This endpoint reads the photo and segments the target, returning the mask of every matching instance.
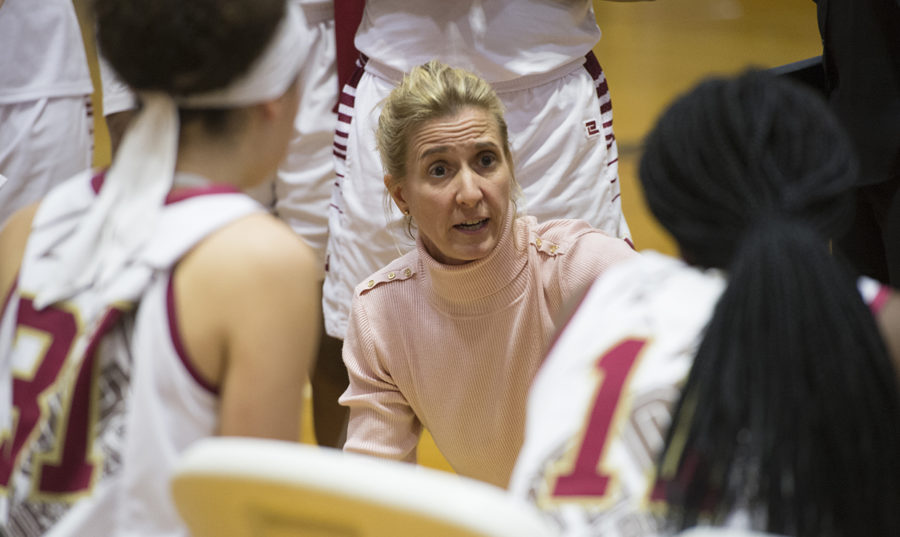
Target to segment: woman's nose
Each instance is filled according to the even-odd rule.
[[[463,206],[471,207],[476,205],[482,199],[483,195],[480,184],[481,178],[478,174],[468,167],[464,167],[460,172],[457,177],[459,181],[456,197],[457,203]]]

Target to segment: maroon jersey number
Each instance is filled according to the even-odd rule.
[[[28,335],[43,342],[31,372],[15,374],[13,382],[13,397],[14,417],[12,434],[4,438],[0,448],[0,486],[7,488],[14,469],[23,455],[23,447],[37,441],[49,432],[55,446],[46,453],[36,456],[33,462],[33,482],[37,493],[52,494],[68,494],[90,488],[94,467],[88,460],[90,414],[93,386],[94,345],[89,345],[72,379],[60,378],[66,362],[75,358],[70,356],[79,331],[78,321],[71,312],[51,306],[40,311],[35,310],[30,299],[22,298],[19,305],[18,326],[19,336]],[[54,389],[69,392],[62,398],[60,408],[50,411],[47,395]],[[51,412],[58,413],[57,419],[47,420]],[[61,382],[71,383],[68,387],[57,386]]]
[[[624,387],[637,358],[647,341],[639,339],[625,339],[603,354],[595,363],[600,375],[599,384],[573,467],[569,473],[558,475],[552,490],[552,496],[605,496],[611,477],[602,473],[599,467],[607,446],[608,434]]]

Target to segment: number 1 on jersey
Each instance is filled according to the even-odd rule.
[[[611,476],[602,474],[599,467],[607,446],[608,437],[615,413],[627,379],[638,356],[647,342],[640,339],[625,339],[603,354],[596,362],[601,378],[577,454],[574,465],[569,473],[558,475],[552,489],[552,496],[602,496],[606,494]]]

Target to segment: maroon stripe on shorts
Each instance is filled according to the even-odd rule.
[[[340,104],[352,109],[355,105],[355,92],[349,92],[348,88],[356,89],[363,74],[365,65],[368,59],[365,55],[361,54],[356,63],[356,69],[342,90],[339,100]],[[345,160],[346,145],[338,143],[337,138],[348,138],[347,133],[340,130],[335,130],[334,153],[340,159]],[[352,114],[338,111],[338,122],[347,126],[351,124],[353,119]]]
[[[593,51],[589,51],[585,56],[585,61],[583,65],[584,67],[595,81],[601,77],[602,73],[602,68]]]

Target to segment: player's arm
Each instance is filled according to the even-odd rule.
[[[185,345],[199,372],[221,390],[219,434],[298,440],[303,389],[318,344],[320,308],[316,262],[313,252],[285,225],[268,215],[259,214],[245,218],[221,230],[206,240],[182,262],[175,275],[176,302]]]
[[[23,256],[34,216],[39,205],[36,203],[14,212],[0,228],[0,293],[0,307],[4,303],[16,279]]]

